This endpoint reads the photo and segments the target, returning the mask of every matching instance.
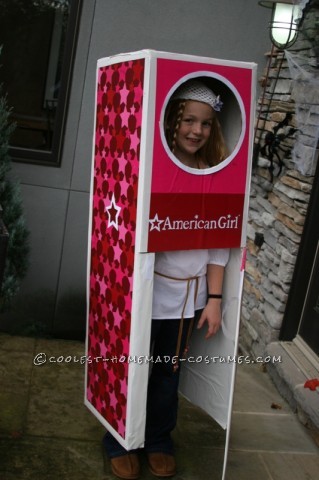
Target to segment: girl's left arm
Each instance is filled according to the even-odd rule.
[[[220,327],[222,319],[221,312],[221,307],[222,299],[216,298],[208,298],[207,304],[203,311],[198,323],[197,328],[201,328],[207,321],[208,329],[207,333],[205,337],[207,339],[216,334]],[[208,294],[222,295],[222,291],[225,267],[221,265],[213,264],[209,264],[207,267],[207,276]]]

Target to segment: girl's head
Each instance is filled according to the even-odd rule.
[[[210,167],[216,165],[225,159],[227,155],[225,144],[216,112],[220,111],[222,104],[219,97],[214,94],[205,84],[196,80],[189,80],[180,86],[172,96],[166,109],[164,122],[166,139],[170,148],[176,157],[190,166],[202,165]]]

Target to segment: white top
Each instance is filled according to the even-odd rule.
[[[193,318],[195,310],[205,308],[207,301],[207,292],[206,273],[208,264],[213,264],[225,266],[229,258],[229,249],[212,249],[208,250],[193,250],[175,251],[156,253],[155,258],[155,272],[157,272],[175,278],[186,279],[190,277],[199,277],[198,284],[198,291],[196,302],[194,297],[195,293],[196,280],[191,280],[189,293],[184,313],[184,318]],[[181,317],[187,293],[187,281],[183,280],[174,280],[155,274],[154,279],[153,306],[152,319],[177,319]]]

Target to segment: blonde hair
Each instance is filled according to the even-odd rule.
[[[210,167],[217,165],[227,158],[228,154],[227,149],[220,124],[215,111],[213,109],[213,116],[210,135],[206,143],[196,154],[197,158],[201,160],[206,165]],[[171,100],[168,104],[165,112],[164,121],[165,136],[169,147],[173,154],[176,146],[176,137],[181,124],[186,103],[189,100]]]

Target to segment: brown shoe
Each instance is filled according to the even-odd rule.
[[[111,467],[113,474],[122,479],[127,480],[133,480],[139,478],[140,470],[138,456],[135,454],[126,454],[118,457],[111,458]]]
[[[156,452],[154,453],[148,453],[148,461],[150,470],[153,475],[160,477],[170,477],[176,475],[176,465],[174,456],[160,452]]]

